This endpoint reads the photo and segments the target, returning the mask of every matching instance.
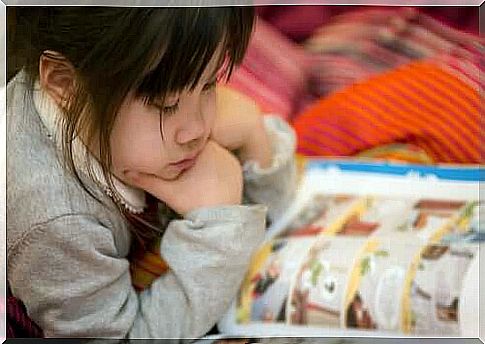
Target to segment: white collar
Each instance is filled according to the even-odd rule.
[[[117,192],[119,197],[110,189],[106,180],[104,177],[100,163],[88,152],[86,146],[76,137],[73,142],[73,158],[76,168],[88,175],[88,166],[90,164],[95,182],[102,187],[105,193],[121,204],[128,210],[133,213],[142,213],[146,205],[146,200],[144,191],[125,184],[112,174],[113,185]],[[33,93],[34,104],[41,120],[54,141],[60,149],[61,141],[57,139],[61,137],[62,129],[59,124],[62,114],[59,108],[52,98],[42,89],[37,81]]]

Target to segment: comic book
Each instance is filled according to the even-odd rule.
[[[329,336],[355,335],[360,336],[473,336],[478,334],[479,273],[478,268],[479,244],[485,233],[478,214],[485,208],[479,198],[480,168],[426,167],[400,165],[352,163],[327,160],[315,160],[307,167],[296,198],[284,217],[268,229],[266,241],[254,256],[232,308],[219,324],[221,332],[242,335],[292,335]]]

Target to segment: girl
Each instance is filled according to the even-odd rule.
[[[13,295],[23,301],[30,317],[42,328],[46,336],[111,337],[201,337],[216,323],[235,296],[251,255],[263,239],[266,215],[272,220],[282,212],[294,189],[295,171],[293,157],[296,139],[288,125],[273,117],[263,118],[254,107],[227,91],[219,91],[216,81],[230,75],[232,68],[242,60],[253,26],[253,9],[248,7],[214,8],[142,8],[9,8],[9,74],[13,76],[7,87],[7,175],[8,281]],[[128,255],[133,242],[148,242],[163,235],[159,252],[171,269],[138,294],[131,285]],[[162,210],[148,222],[149,213],[157,202]],[[243,190],[245,198],[260,205],[242,205]]]

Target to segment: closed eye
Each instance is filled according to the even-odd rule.
[[[175,113],[178,110],[179,106],[179,98],[176,103],[172,105],[168,106],[157,106],[162,114],[167,114],[167,115]]]
[[[175,113],[178,110],[180,98],[177,99],[176,102],[170,105],[161,105],[155,101],[152,100],[148,97],[144,97],[143,100],[144,105],[149,106],[155,107],[159,112],[161,114],[167,114],[167,115]]]
[[[180,99],[177,99],[177,100],[174,104],[166,106],[157,104],[158,103],[149,103],[149,104],[157,109],[161,115],[169,115],[174,113],[178,110],[179,104]]]

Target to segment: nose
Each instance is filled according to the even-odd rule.
[[[195,145],[203,138],[205,131],[205,123],[202,115],[200,111],[195,111],[197,112],[187,116],[185,123],[182,124],[178,131],[176,135],[176,142],[181,145]]]

